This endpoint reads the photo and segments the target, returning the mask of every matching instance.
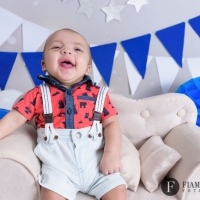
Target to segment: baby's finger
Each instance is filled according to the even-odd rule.
[[[100,167],[100,171],[102,171],[102,166],[101,163],[99,169]]]
[[[107,170],[103,172],[104,175],[108,175],[109,173]]]
[[[105,171],[102,165],[100,165],[100,170],[104,175],[104,171]]]
[[[115,173],[118,172],[119,172],[119,168],[116,168],[114,171]]]
[[[108,173],[110,174],[115,173],[115,170],[109,170]]]
[[[113,173],[119,172],[120,171],[120,167],[119,167],[115,168],[115,169]]]

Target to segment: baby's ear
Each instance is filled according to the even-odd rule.
[[[85,75],[89,75],[91,70],[92,65],[88,65],[88,67],[86,71]]]
[[[46,72],[44,71],[47,71],[46,67],[45,62],[44,60],[41,61],[42,71]]]

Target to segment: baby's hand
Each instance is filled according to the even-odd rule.
[[[122,170],[122,166],[120,158],[118,154],[110,152],[104,152],[100,163],[100,171],[105,175],[111,174],[116,172],[120,172],[118,171]]]

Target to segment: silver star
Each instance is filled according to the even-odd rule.
[[[92,14],[94,11],[95,10],[98,8],[95,6],[94,5],[92,2],[94,0],[79,0],[80,4],[80,6],[78,10],[76,11],[80,13],[85,13],[88,18],[90,18]]]
[[[123,10],[124,6],[120,5],[116,5],[114,1],[115,0],[111,0],[109,5],[107,6],[109,7],[105,7],[101,8],[103,12],[105,12],[107,14],[106,21],[107,22],[111,21],[113,19],[117,19],[115,20],[121,21],[120,15],[119,13]]]
[[[134,5],[137,12],[139,12],[139,11],[143,5],[148,4],[149,4],[149,1],[147,0],[129,0],[127,3],[127,4]]]

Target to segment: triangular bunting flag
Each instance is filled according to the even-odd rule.
[[[198,35],[200,38],[200,16],[193,18],[188,21],[191,26],[193,29]]]
[[[91,52],[92,58],[94,62],[102,76],[108,86],[109,86],[110,82],[111,75],[113,64],[117,43],[109,43],[111,44],[107,44],[93,47],[89,48],[91,49]]]
[[[180,68],[177,64],[173,59],[174,58],[168,57],[155,57],[156,62],[159,76],[162,89],[163,93],[167,93],[169,90],[177,75],[180,69]]]
[[[185,22],[178,24],[164,29],[160,30],[155,33],[156,35],[159,39],[170,54],[178,64],[181,68],[182,66],[182,59],[184,42],[185,28]]]
[[[42,44],[48,37],[48,36],[53,32],[45,28],[31,22],[25,20],[24,19],[22,28],[23,36],[23,51],[26,52],[33,52],[38,50],[38,49]]]
[[[134,64],[138,71],[142,77],[144,79],[146,71],[147,59],[148,55],[149,47],[151,36],[151,34],[146,34],[148,35],[145,35],[131,39],[123,41],[121,43],[131,60]]]
[[[44,74],[46,73],[42,71],[41,62],[43,54],[43,52],[30,52],[32,53],[26,52],[28,53],[21,53],[22,56],[28,70],[33,80],[35,85],[39,85],[43,82],[37,79],[37,75]]]
[[[93,81],[97,83],[98,85],[102,79],[102,77],[95,63],[94,62],[93,60],[92,63],[92,67]],[[91,44],[90,47],[90,48],[98,45]]]
[[[0,28],[1,32],[0,43],[0,47],[11,35],[22,23],[23,19],[12,13],[0,7]]]
[[[92,61],[92,67],[93,81],[97,83],[98,85],[102,79],[102,77],[98,70],[98,69],[95,63]]]
[[[153,58],[153,56],[148,56],[147,63],[147,67],[148,67]]]
[[[131,62],[130,58],[126,52],[124,52],[124,56],[125,62],[128,78],[130,88],[131,92],[131,93],[133,96],[138,86],[142,79],[140,74],[138,72],[132,61]],[[147,68],[148,66],[151,61],[153,57],[154,56],[148,56],[147,63]]]
[[[8,79],[13,66],[17,55],[17,53],[5,52],[0,52],[0,87],[2,91],[4,89]]]
[[[130,58],[126,52],[124,52],[124,56],[126,68],[129,84],[131,92],[131,93],[133,96],[142,78],[141,77],[137,70],[133,65],[132,60],[131,62]]]
[[[95,63],[92,61],[92,67],[93,81],[97,83],[95,84],[99,84],[102,79],[103,79]],[[119,52],[120,51],[116,50],[114,58],[115,59],[119,53]]]
[[[193,78],[200,77],[200,58],[187,58],[188,67],[189,67],[191,74]]]

